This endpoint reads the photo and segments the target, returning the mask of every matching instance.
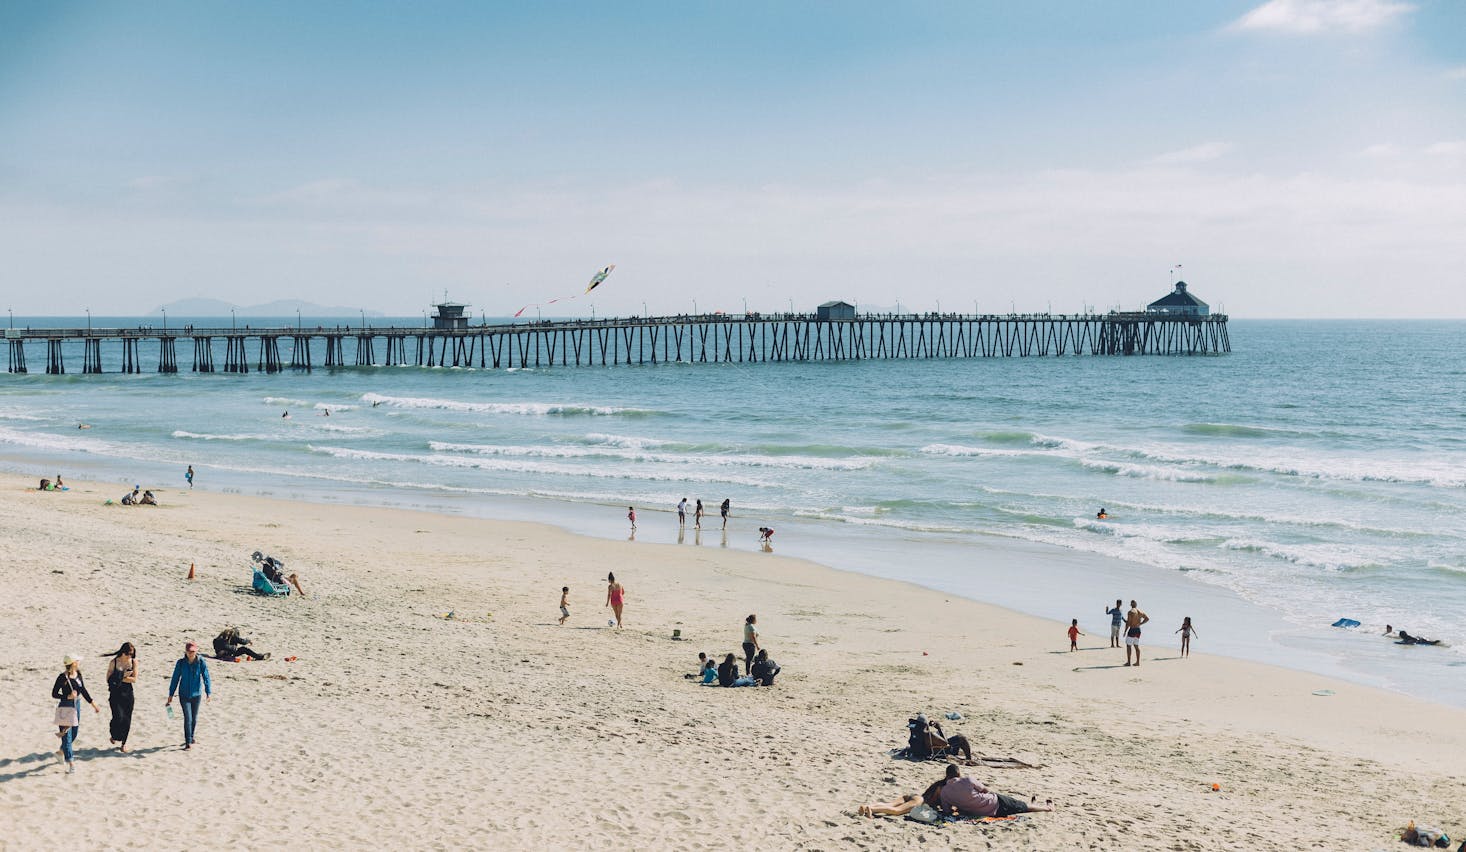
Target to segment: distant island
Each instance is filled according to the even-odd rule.
[[[295,315],[298,310],[302,316],[317,317],[343,317],[364,315],[368,317],[384,317],[384,313],[373,310],[365,310],[359,307],[325,306],[301,300],[278,300],[258,305],[242,306],[221,300],[206,298],[191,298],[178,300],[155,308],[146,316],[160,315],[165,312],[178,316],[203,317],[228,317],[232,312],[235,316],[252,318],[269,317],[285,317]]]

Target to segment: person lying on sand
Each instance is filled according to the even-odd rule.
[[[858,808],[859,815],[868,817],[881,816],[904,816],[922,804],[926,804],[941,809],[940,794],[946,782],[945,778],[933,784],[922,794],[906,794],[902,798],[886,803],[874,803],[863,805]]]
[[[1044,806],[1034,805],[1017,798],[993,791],[973,778],[962,776],[959,767],[954,764],[949,764],[946,771],[946,783],[942,788],[940,797],[943,808],[961,815],[980,817],[1005,816],[1029,812],[1047,812],[1053,810],[1051,802]]]

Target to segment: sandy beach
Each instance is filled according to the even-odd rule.
[[[1466,711],[1351,684],[1197,651],[1181,660],[1168,622],[1148,626],[1142,668],[1127,668],[1105,634],[1080,637],[1080,652],[1068,653],[1064,625],[897,582],[847,573],[774,554],[591,539],[544,526],[385,509],[308,504],[202,491],[160,491],[160,508],[102,505],[118,487],[74,482],[66,493],[37,493],[29,477],[0,478],[0,507],[7,557],[0,565],[8,652],[0,661],[1,848],[138,848],[178,842],[224,848],[787,848],[1396,849],[1396,831],[1411,819],[1466,830]],[[892,759],[910,715],[962,713],[947,729],[965,734],[982,755],[1019,758],[1041,769],[964,769],[997,790],[1053,803],[1057,810],[1006,824],[927,825],[855,816],[857,805],[920,791],[941,775],[942,765]],[[181,751],[181,724],[164,716],[169,673],[185,639],[207,642],[226,625],[236,625],[273,659],[251,664],[211,663],[215,696],[200,715],[197,749]],[[773,689],[704,689],[686,680],[699,652],[737,653],[744,616],[752,612],[782,673]],[[77,654],[101,715],[83,711],[75,775],[57,759],[51,688],[65,654]],[[105,659],[124,639],[138,644],[140,669],[130,755],[107,750]],[[298,570],[309,597],[266,598],[250,593],[249,554],[258,548]],[[626,629],[608,629],[604,577],[612,570],[627,588]],[[571,619],[557,627],[560,586],[570,585]],[[1145,589],[1118,589],[1113,596],[1145,600]]]

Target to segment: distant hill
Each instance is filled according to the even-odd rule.
[[[227,317],[231,312],[240,317],[284,317],[294,315],[298,309],[303,316],[314,317],[343,317],[360,315],[364,309],[358,307],[336,306],[325,306],[301,300],[279,300],[257,305],[243,306],[220,300],[207,298],[190,298],[175,301],[158,307],[149,312],[148,316],[161,315],[164,310],[176,316],[209,317]],[[369,317],[379,317],[386,316],[381,311],[365,310],[365,315]]]

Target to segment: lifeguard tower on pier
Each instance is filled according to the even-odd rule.
[[[434,305],[433,326],[434,330],[455,331],[466,331],[468,327],[468,317],[464,314],[468,304],[445,301]]]

